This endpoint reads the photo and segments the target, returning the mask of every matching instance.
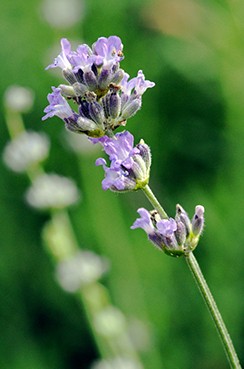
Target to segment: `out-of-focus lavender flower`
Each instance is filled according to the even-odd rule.
[[[18,136],[13,140],[7,144],[3,152],[3,160],[6,165],[12,170],[19,173],[23,172],[27,170],[34,165],[46,159],[48,155],[49,151],[50,143],[48,138],[45,134],[36,132],[29,131],[25,131]]]
[[[150,172],[151,160],[150,148],[142,141],[134,147],[134,138],[132,134],[127,131],[125,131],[117,134],[111,138],[107,136],[91,139],[92,143],[99,143],[103,146],[104,150],[109,157],[110,162],[110,167],[108,167],[105,159],[101,158],[96,160],[96,165],[102,165],[105,172],[105,177],[101,184],[104,190],[109,189],[113,191],[127,191],[136,190],[142,188],[148,184]]]
[[[129,75],[120,68],[120,63],[123,58],[123,46],[119,37],[115,36],[111,36],[107,38],[101,37],[93,44],[91,48],[85,44],[79,45],[75,51],[72,50],[70,42],[64,38],[61,41],[61,52],[55,59],[46,69],[58,67],[62,69],[63,75],[69,84],[60,84],[59,89],[53,88],[53,93],[48,95],[50,105],[44,110],[46,114],[43,119],[47,119],[55,115],[66,121],[66,128],[77,133],[84,133],[91,137],[100,137],[122,125],[124,126],[128,118],[132,117],[140,109],[142,102],[142,95],[147,89],[153,87],[154,83],[146,80],[142,70],[138,71],[138,76],[129,80]],[[77,113],[69,108],[65,98],[73,100],[77,105]]]
[[[148,239],[170,256],[180,256],[188,253],[194,250],[197,244],[202,231],[204,222],[204,206],[196,206],[195,213],[192,222],[189,219],[187,214],[181,206],[177,204],[175,218],[161,219],[159,215],[156,211],[149,212],[143,208],[137,209],[140,216],[131,227],[132,229],[141,228],[147,233]]]
[[[57,280],[63,289],[68,292],[75,292],[79,289],[83,287],[93,283],[100,279],[103,275],[108,269],[108,260],[90,251],[86,250],[80,250],[74,255],[68,259],[63,261],[58,264],[56,272],[56,276]]]
[[[80,22],[84,15],[84,1],[80,0],[44,0],[42,6],[42,14],[44,18],[52,27],[64,29],[72,26],[78,22]]]
[[[119,336],[125,332],[127,327],[126,325],[126,321],[125,317],[121,311],[115,307],[111,305],[108,306],[107,306],[102,310],[100,310],[97,314],[94,319],[94,323],[95,329],[100,335],[111,338],[115,338]]]
[[[32,185],[27,191],[25,196],[27,201],[29,205],[40,210],[60,209],[71,205],[77,202],[80,197],[78,189],[73,180],[56,174],[43,174],[35,178]]]
[[[29,88],[21,86],[15,85],[10,85],[6,90],[4,96],[4,101],[5,105],[7,108],[20,113],[26,112],[30,110],[33,105],[34,99],[34,92]]]

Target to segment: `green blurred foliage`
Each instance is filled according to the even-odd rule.
[[[143,320],[151,327],[152,345],[141,355],[145,368],[190,369],[228,368],[224,354],[211,320],[183,259],[174,259],[161,254],[148,243],[142,231],[128,229],[135,219],[137,207],[151,208],[140,193],[120,195],[101,191],[102,171],[94,166],[96,155],[84,154],[78,157],[64,146],[62,122],[54,118],[43,125],[41,118],[50,86],[62,82],[61,75],[49,73],[43,70],[52,58],[50,51],[53,46],[58,47],[59,39],[64,36],[78,42],[92,43],[100,36],[119,35],[123,41],[125,58],[121,66],[133,77],[142,68],[148,79],[156,82],[156,87],[145,94],[141,111],[129,121],[127,128],[132,131],[138,141],[141,137],[151,146],[153,157],[151,186],[169,214],[174,215],[175,204],[179,203],[192,214],[198,202],[206,208],[206,228],[202,239],[195,253],[219,306],[238,352],[243,362],[244,316],[244,300],[242,295],[244,279],[243,261],[244,257],[242,223],[244,180],[243,164],[244,152],[244,110],[243,106],[244,76],[244,28],[243,24],[244,8],[242,0],[232,1],[162,0],[152,1],[126,0],[118,2],[90,0],[85,2],[83,21],[67,29],[55,28],[46,22],[41,12],[42,0],[12,1],[0,3],[1,67],[0,97],[9,85],[16,84],[31,87],[35,93],[34,109],[23,117],[27,128],[46,132],[50,137],[52,144],[50,157],[46,165],[47,170],[73,177],[79,183],[83,196],[82,202],[69,211],[81,246],[88,248],[108,257],[111,263],[111,269],[104,282],[111,293],[114,304],[128,316]],[[1,368],[50,368],[65,369],[88,368],[98,355],[84,312],[74,298],[61,290],[53,278],[54,267],[43,247],[40,235],[48,216],[29,209],[22,198],[28,184],[27,178],[9,172],[0,162],[1,220],[0,296],[1,326],[0,364]],[[9,138],[5,124],[4,109],[1,107],[1,130],[0,141],[2,149]]]

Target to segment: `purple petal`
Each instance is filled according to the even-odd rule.
[[[177,225],[176,221],[172,218],[168,218],[170,219],[163,219],[157,222],[157,228],[158,230],[163,236],[168,237],[172,236],[177,229]]]
[[[69,60],[69,57],[71,53],[71,45],[69,41],[67,39],[63,38],[61,40],[61,53],[55,58],[54,63],[49,65],[46,69],[52,68],[59,67],[62,69],[72,68],[70,67],[72,67]]]
[[[110,36],[109,38],[101,37],[93,44],[92,49],[93,50],[95,55],[99,57],[96,61],[97,65],[99,65],[107,63],[111,61],[116,63],[117,62],[121,61],[123,58],[122,52],[123,46],[119,37],[115,36]]]
[[[138,218],[131,227],[131,229],[142,228],[148,235],[153,234],[155,233],[155,229],[151,220],[151,217],[149,212],[144,208],[139,208],[137,211],[141,217],[142,218]]]
[[[147,88],[151,88],[155,86],[155,83],[148,80],[145,80],[145,77],[141,69],[140,71],[139,69],[138,74],[136,80],[135,90],[138,95],[142,95],[147,89]]]
[[[44,120],[52,117],[55,115],[63,119],[71,117],[74,113],[65,99],[61,94],[61,89],[59,88],[52,87],[53,92],[49,94],[48,93],[48,97],[49,105],[43,111],[47,114],[41,119]]]
[[[121,82],[122,88],[122,92],[126,95],[130,96],[134,90],[135,95],[137,96],[141,96],[147,89],[155,86],[155,83],[148,80],[145,80],[145,77],[142,71],[143,70],[139,70],[137,76],[138,77],[135,77],[130,80],[128,80],[129,76],[126,72]]]

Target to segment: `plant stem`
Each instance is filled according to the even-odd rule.
[[[202,273],[198,263],[195,257],[191,251],[185,258],[189,268],[191,271],[195,279],[197,285],[207,306],[212,317],[220,337],[222,343],[225,349],[226,355],[229,361],[230,365],[232,369],[241,369],[240,363],[235,350],[231,339],[222,317],[205,279]]]
[[[222,317],[219,311],[215,301],[200,268],[196,259],[192,252],[186,254],[185,257],[187,264],[193,275],[196,283],[208,308],[213,320],[220,337],[222,343],[224,347],[226,355],[229,361],[230,365],[232,369],[241,369],[240,363],[229,334]],[[157,210],[161,217],[166,219],[168,218],[167,214],[162,207],[148,185],[142,189],[144,193],[152,205]]]
[[[153,205],[154,209],[158,211],[159,215],[164,219],[168,219],[168,215],[167,214],[163,208],[160,204],[157,199],[148,185],[146,185],[142,190],[148,199],[151,204]]]

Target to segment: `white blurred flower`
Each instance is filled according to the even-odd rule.
[[[126,320],[122,312],[113,306],[112,305],[107,307],[101,311],[95,316],[94,323],[95,328],[98,333],[104,336],[109,337],[113,337],[118,336],[122,334],[126,331]]]
[[[26,112],[30,110],[33,105],[34,99],[34,92],[29,88],[16,85],[12,85],[7,88],[4,95],[4,102],[6,107],[13,110],[21,113],[22,112]]]
[[[42,161],[47,158],[49,151],[50,143],[48,138],[45,134],[29,131],[25,131],[13,140],[7,144],[4,150],[3,155],[3,160],[6,165],[12,170],[16,172],[23,172],[27,170],[30,166],[34,164]]]
[[[32,186],[27,190],[26,195],[26,200],[32,207],[37,208],[42,210],[46,209],[59,208],[63,208],[73,204],[77,202],[79,198],[79,192],[77,187],[73,180],[56,174],[42,174],[36,178],[33,182]]]
[[[105,258],[101,257],[94,253],[90,251],[84,250],[80,250],[72,257],[59,263],[56,270],[56,276],[57,280],[63,289],[68,292],[73,292],[77,291],[81,287],[90,284],[96,281],[101,278],[104,273],[108,270],[108,262]]]
[[[91,369],[143,369],[142,365],[139,362],[129,358],[123,357],[116,357],[116,358],[108,360],[101,360],[97,362],[92,365]]]
[[[42,6],[42,14],[44,18],[52,27],[61,28],[66,28],[71,27],[75,24],[81,21],[84,15],[84,2],[81,0],[44,0]]]

